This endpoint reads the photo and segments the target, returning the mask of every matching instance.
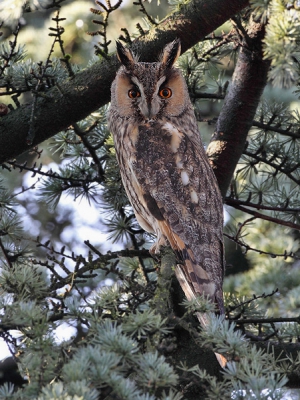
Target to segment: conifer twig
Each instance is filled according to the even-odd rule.
[[[87,136],[87,132],[82,131],[79,127],[77,123],[74,123],[73,126],[74,132],[75,132],[77,136],[79,136],[82,142],[90,154],[97,168],[100,183],[105,181],[105,175],[104,170],[95,149],[90,143]]]
[[[10,259],[9,255],[8,255],[6,250],[0,237],[0,247],[4,256],[5,259],[11,269],[13,268],[13,266],[10,260]]]
[[[240,205],[237,204],[233,207],[248,214],[252,215],[256,218],[258,218],[272,222],[276,224],[289,227],[293,229],[300,230],[300,225],[289,221],[287,221],[277,218],[263,214],[256,211],[251,210],[241,205]]]
[[[157,26],[158,24],[151,16],[146,9],[144,5],[142,0],[136,0],[138,1],[134,1],[133,4],[142,7],[138,10],[144,14],[151,25]]]
[[[236,235],[234,236],[224,233],[224,236],[228,238],[230,240],[236,243],[245,249],[245,254],[249,251],[257,252],[257,253],[271,256],[273,258],[279,257],[283,257],[285,260],[289,257],[296,259],[300,259],[299,258],[296,254],[292,252],[287,252],[285,249],[284,253],[274,253],[266,251],[260,250],[262,249],[254,248],[252,247],[240,240]]]
[[[257,324],[270,323],[268,324],[275,323],[294,322],[300,324],[300,315],[297,317],[291,317],[289,318],[285,317],[279,318],[281,317],[275,318],[276,317],[270,318],[247,318],[234,320],[237,325],[242,324]]]
[[[260,295],[256,295],[254,294],[252,298],[249,299],[239,303],[235,305],[229,305],[227,308],[227,315],[228,319],[233,320],[235,320],[235,318],[231,318],[229,314],[231,312],[241,308],[259,299],[263,299],[274,296],[277,292],[278,294],[278,288],[267,294],[264,293]]]
[[[296,132],[294,132],[287,128],[288,129],[285,129],[275,126],[271,124],[266,124],[256,120],[255,119],[252,123],[253,126],[266,130],[268,130],[282,134],[282,135],[291,137],[296,139],[300,139],[300,134]]]
[[[287,204],[284,205],[280,207],[279,206],[275,206],[267,205],[259,203],[253,203],[249,201],[246,201],[233,198],[229,197],[224,198],[224,203],[227,205],[234,207],[237,205],[244,206],[257,209],[260,210],[275,211],[282,212],[289,212],[298,213],[300,212],[300,208],[296,207],[296,208],[287,207]]]
[[[299,185],[300,183],[300,179],[299,179],[291,173],[288,169],[284,167],[284,164],[278,164],[272,161],[273,160],[268,160],[267,158],[251,152],[247,150],[243,150],[243,154],[252,158],[258,163],[260,163],[258,162],[264,163],[272,167],[276,171],[280,172],[284,174],[290,179]]]

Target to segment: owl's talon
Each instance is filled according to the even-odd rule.
[[[163,247],[167,245],[166,239],[165,237],[158,234],[158,240],[153,244],[149,250],[150,254],[153,256],[160,253],[160,249],[161,245]]]
[[[150,252],[151,256],[155,256],[155,255],[159,254],[160,251],[159,250],[158,244],[156,243],[149,249],[149,254]]]

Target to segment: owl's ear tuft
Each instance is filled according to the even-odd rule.
[[[131,66],[134,64],[135,60],[134,56],[130,49],[126,48],[118,41],[116,41],[117,55],[118,58],[122,65],[123,64],[127,69],[131,69]]]
[[[177,38],[172,42],[166,45],[163,51],[161,59],[161,63],[167,68],[172,68],[172,67],[180,55],[181,51],[181,46],[180,39]]]

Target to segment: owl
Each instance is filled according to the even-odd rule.
[[[130,50],[117,41],[117,55],[121,64],[111,88],[111,104],[108,114],[108,126],[113,135],[116,153],[123,183],[139,224],[143,229],[156,235],[157,239],[150,251],[158,254],[161,245],[170,245],[174,251],[179,262],[175,269],[176,275],[186,296],[190,300],[199,295],[205,295],[215,303],[220,314],[224,313],[222,285],[224,272],[223,229],[223,209],[222,200],[216,179],[202,144],[196,120],[185,81],[180,70],[173,66],[181,52],[180,40],[175,40],[164,47],[159,62],[148,63],[140,62]],[[198,313],[197,317],[202,325],[207,325],[207,315]],[[226,362],[223,356],[217,354],[218,360],[223,367]]]

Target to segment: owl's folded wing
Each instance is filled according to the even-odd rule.
[[[149,136],[141,130],[140,135],[143,146],[137,145],[136,161],[134,167],[136,178],[142,188],[144,200],[148,210],[155,218],[161,234],[168,239],[170,244],[185,267],[186,272],[196,294],[205,294],[216,302],[221,313],[224,311],[223,305],[222,286],[224,271],[223,244],[223,209],[221,196],[217,188],[215,178],[203,148],[197,148],[187,135],[177,133],[175,140],[168,139],[170,145],[168,149],[161,129],[156,128]],[[176,138],[176,147],[174,152],[174,144]],[[172,134],[176,134],[175,128]]]

